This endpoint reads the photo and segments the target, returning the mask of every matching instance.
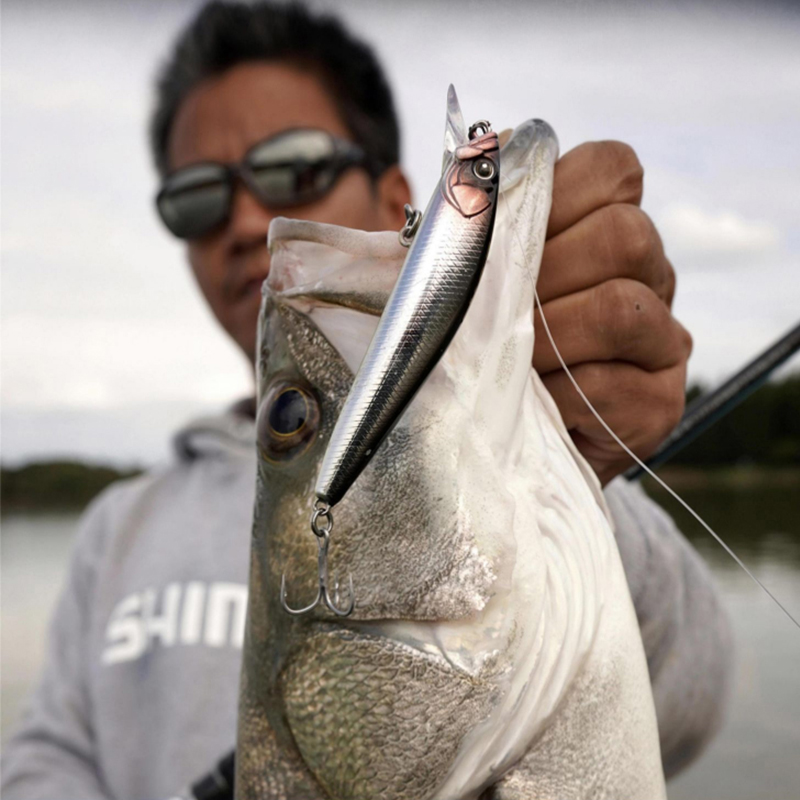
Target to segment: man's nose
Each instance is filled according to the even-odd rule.
[[[248,187],[238,180],[234,188],[228,225],[228,232],[235,243],[249,243],[261,239],[266,244],[269,225],[276,214],[262,205]]]

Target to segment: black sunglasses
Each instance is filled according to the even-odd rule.
[[[302,205],[321,198],[331,189],[342,172],[353,165],[367,166],[367,159],[362,149],[353,143],[338,139],[323,130],[297,129],[283,132],[251,146],[240,164],[224,164],[212,162],[197,163],[177,170],[165,178],[155,200],[159,215],[169,230],[178,238],[191,239],[206,235],[228,220],[236,182],[240,179],[262,204],[269,208],[285,208]]]

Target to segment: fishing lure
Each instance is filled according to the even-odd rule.
[[[406,206],[407,222],[400,234],[400,242],[410,250],[328,443],[315,491],[317,497],[310,527],[318,540],[319,586],[315,601],[302,609],[291,609],[286,602],[285,576],[280,590],[283,608],[291,614],[304,614],[322,601],[332,612],[344,617],[354,610],[354,594],[350,578],[348,607],[341,609],[331,600],[328,589],[327,554],[333,521],[331,508],[340,501],[365,467],[443,354],[462,321],[479,282],[491,242],[498,201],[500,170],[498,137],[486,120],[480,120],[466,130],[453,85],[448,89],[448,107],[443,174],[423,215]]]

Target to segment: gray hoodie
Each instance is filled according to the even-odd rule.
[[[233,409],[220,417],[200,419],[176,436],[176,458],[171,465],[110,487],[84,514],[70,570],[52,621],[45,669],[22,722],[2,755],[2,797],[6,800],[88,800],[96,798],[155,800],[171,796],[206,772],[234,745],[241,650],[246,606],[250,532],[256,470],[253,419]],[[616,525],[616,534],[643,636],[654,692],[665,771],[669,776],[695,757],[719,726],[731,667],[730,633],[708,570],[665,513],[638,489],[617,478],[605,491]]]

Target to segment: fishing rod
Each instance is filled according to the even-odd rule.
[[[644,462],[649,469],[657,469],[710,427],[729,413],[762,385],[773,371],[800,349],[800,322],[711,393],[697,398],[687,408],[680,422],[655,453]],[[623,474],[628,481],[638,480],[645,470],[639,465],[635,465]]]
[[[183,795],[173,800],[234,800],[235,754],[235,750],[231,750],[219,761],[214,769],[191,785],[188,795]]]

